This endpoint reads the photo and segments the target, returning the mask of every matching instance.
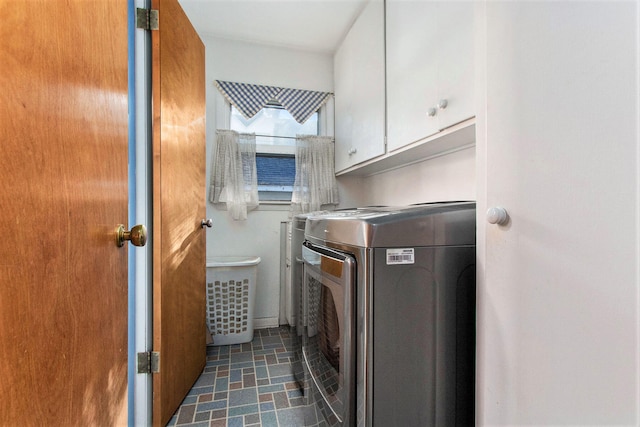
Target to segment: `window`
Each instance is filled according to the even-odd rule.
[[[295,175],[295,157],[287,154],[276,154],[256,153],[256,166],[258,185],[259,199],[265,201],[280,201],[285,200],[290,201],[294,183]]]
[[[318,135],[318,112],[314,113],[304,124],[300,124],[280,105],[276,103],[269,103],[250,119],[246,119],[233,105],[231,106],[230,129],[242,133],[256,133],[256,163],[259,197],[260,201],[290,201],[295,177],[295,140],[297,134]]]

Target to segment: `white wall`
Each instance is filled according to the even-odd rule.
[[[460,151],[364,178],[361,182],[361,205],[381,205],[398,206],[416,203],[449,200],[476,200],[475,161],[475,149],[471,147]]]
[[[228,40],[206,36],[201,36],[206,48],[207,112],[207,184],[210,176],[210,162],[216,128],[226,126],[217,122],[217,110],[219,92],[214,85],[214,80],[222,80],[314,90],[333,91],[333,57],[328,54],[314,53]],[[213,219],[215,225],[207,231],[207,258],[225,255],[260,256],[262,260],[258,267],[258,275],[254,316],[254,326],[258,328],[278,325],[280,291],[280,222],[288,220],[288,206],[261,205],[258,211],[249,212],[247,221],[232,221],[226,212],[207,202],[207,216]]]

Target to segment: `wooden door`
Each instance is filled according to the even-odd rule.
[[[0,1],[0,227],[3,231],[0,248],[0,426],[83,425],[127,425],[127,247],[116,247],[114,230],[119,223],[127,224],[128,89],[127,84],[127,3],[122,1]]]
[[[155,0],[153,8],[159,10],[159,31],[153,31],[153,172],[154,222],[153,239],[154,313],[153,317],[154,351],[160,352],[160,372],[154,376],[153,425],[165,425],[204,368],[206,358],[205,319],[205,233],[200,224],[205,215],[205,97],[204,46],[176,0]]]
[[[483,106],[478,115],[478,281],[478,425],[639,425],[640,403],[638,392],[640,351],[638,347],[640,303],[638,299],[639,155],[638,2],[574,1],[540,2],[486,2],[481,28],[484,64],[481,77]],[[511,217],[505,225],[488,224],[485,215],[487,207],[504,206]]]

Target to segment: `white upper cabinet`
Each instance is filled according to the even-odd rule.
[[[440,131],[474,116],[474,43],[473,39],[474,11],[473,2],[461,1],[452,2],[387,0],[386,13],[387,151],[391,151],[436,134]]]
[[[335,91],[335,166],[337,172],[384,154],[385,119],[384,32],[384,4],[382,0],[371,0],[354,24],[334,57]]]

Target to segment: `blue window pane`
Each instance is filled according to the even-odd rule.
[[[295,156],[285,155],[257,153],[256,158],[256,164],[258,184],[258,188],[261,200],[291,200],[291,195],[295,178]]]
[[[256,156],[256,164],[258,179],[258,185],[267,186],[293,186],[295,175],[295,156],[275,155],[258,153]]]

